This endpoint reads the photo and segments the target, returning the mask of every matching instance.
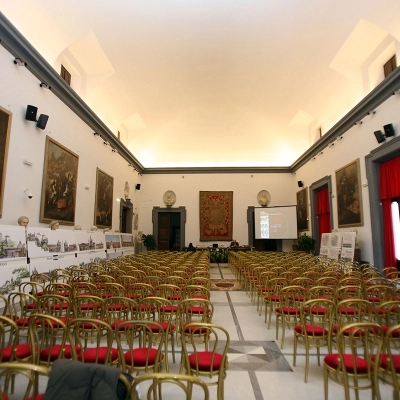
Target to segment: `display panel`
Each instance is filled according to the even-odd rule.
[[[255,220],[255,239],[296,239],[298,235],[297,224],[297,217],[296,206],[281,206],[279,207],[265,207],[255,208],[254,216]]]

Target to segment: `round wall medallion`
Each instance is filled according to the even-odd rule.
[[[176,196],[174,192],[169,190],[170,191],[165,192],[163,196],[163,200],[164,204],[168,207],[170,207],[174,205],[176,201]]]
[[[271,197],[270,193],[266,190],[263,190],[259,192],[257,196],[257,201],[262,207],[266,207],[271,201]]]

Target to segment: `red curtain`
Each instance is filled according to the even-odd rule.
[[[396,262],[394,244],[394,237],[392,225],[392,221],[391,204],[394,198],[400,198],[400,157],[397,157],[380,165],[380,198],[382,201],[383,223],[384,235],[384,249],[385,267],[396,267]]]
[[[319,231],[319,236],[320,234],[319,240],[321,241],[322,234],[331,232],[330,214],[330,210],[329,193],[327,188],[321,190],[317,192],[317,211],[316,213],[318,217]]]

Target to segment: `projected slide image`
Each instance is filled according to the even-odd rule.
[[[269,215],[262,215],[261,213],[260,220],[261,238],[269,238],[270,227],[269,226]]]
[[[261,238],[279,238],[286,237],[288,232],[288,222],[283,214],[279,213],[270,213],[266,215],[261,214]]]
[[[254,218],[255,236],[256,239],[293,239],[297,238],[297,219],[296,206],[281,206],[281,207],[255,208]]]

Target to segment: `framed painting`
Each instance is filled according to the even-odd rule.
[[[2,213],[3,203],[6,172],[7,158],[8,152],[9,138],[11,126],[11,121],[12,113],[1,107],[0,108],[0,218],[2,217]]]
[[[43,179],[42,186],[40,222],[50,222],[56,219],[60,224],[69,225],[75,225],[75,211],[77,186],[78,164],[79,156],[51,138],[47,135],[46,140]]]
[[[112,177],[97,167],[96,176],[96,183],[95,204],[95,208],[94,223],[97,227],[102,228],[112,228],[113,195],[113,177]]]
[[[200,191],[200,241],[214,241],[218,240],[223,241],[232,241],[233,209],[233,191]]]
[[[362,200],[360,177],[360,170],[359,159],[358,159],[335,171],[338,215],[338,228],[353,226],[359,226],[363,225]]]
[[[296,193],[297,205],[297,227],[298,231],[308,231],[309,227],[308,222],[308,189],[307,187],[302,189]]]

